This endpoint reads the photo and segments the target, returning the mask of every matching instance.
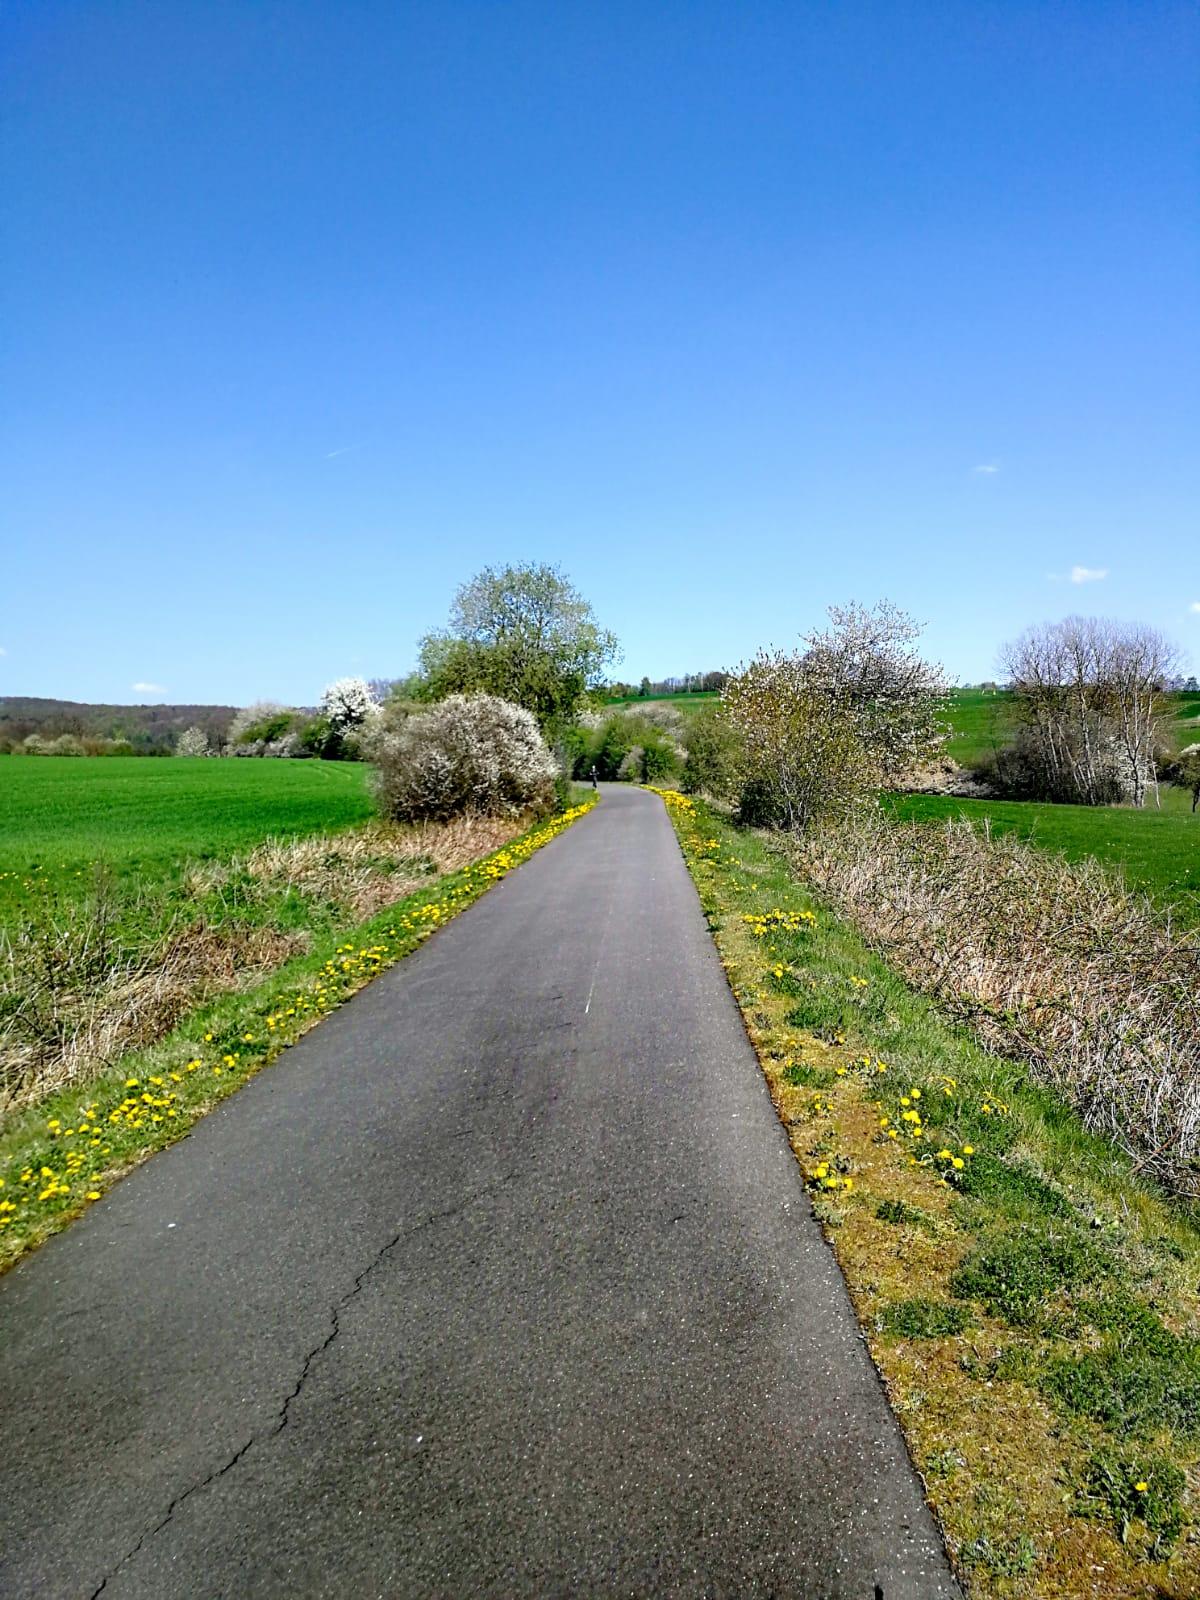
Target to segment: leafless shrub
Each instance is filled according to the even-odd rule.
[[[1200,935],[1174,929],[1151,904],[1095,862],[1074,864],[1010,836],[997,839],[959,819],[942,826],[894,823],[872,808],[792,840],[788,847],[796,866],[913,983],[965,1020],[986,1047],[1024,1059],[1079,1112],[1088,1127],[1113,1139],[1160,1181],[1190,1195],[1200,1194]]]
[[[1059,622],[1032,627],[1003,649],[1002,658],[1012,686],[1019,730],[1009,765],[1017,767],[1015,789],[1027,789],[1051,799],[1098,805],[1125,798],[1141,807],[1152,790],[1157,798],[1156,753],[1164,741],[1167,688],[1178,666],[1178,652],[1168,639],[1150,627],[1095,618],[1069,617]]]

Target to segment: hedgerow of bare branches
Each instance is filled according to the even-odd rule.
[[[786,846],[797,868],[914,984],[964,1019],[986,1047],[1021,1058],[1078,1110],[1087,1126],[1115,1140],[1146,1172],[1183,1193],[1200,1195],[1200,935],[1174,928],[1148,901],[1095,862],[1072,863],[1011,836],[997,838],[961,819],[942,826],[895,823],[875,807],[790,840]]]

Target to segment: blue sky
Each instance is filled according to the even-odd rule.
[[[623,676],[732,665],[763,643],[790,644],[834,601],[891,596],[928,622],[928,648],[965,682],[994,672],[997,645],[1027,623],[1078,611],[1146,619],[1173,634],[1199,668],[1200,282],[1200,19],[1190,4],[1131,3],[754,3],[264,3],[11,0],[0,12],[0,183],[6,214],[0,276],[0,691],[94,700],[313,701],[330,677],[403,673],[420,634],[444,619],[455,586],[483,564],[534,558],[562,563],[624,643]]]

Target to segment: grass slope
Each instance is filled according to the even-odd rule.
[[[484,858],[437,879],[358,925],[315,923],[310,949],[250,986],[199,1007],[157,1043],[127,1055],[104,1072],[9,1117],[0,1126],[0,1272],[72,1220],[135,1164],[184,1135],[193,1123],[365,984],[411,951],[589,809],[597,797],[588,793],[572,808],[533,827]]]
[[[1046,849],[1058,851],[1073,861],[1089,856],[1123,870],[1130,884],[1141,888],[1189,923],[1200,921],[1200,812],[1192,815],[1190,793],[1163,788],[1163,810],[1040,804],[1020,801],[970,800],[917,794],[891,796],[887,804],[901,819],[932,822],[963,815],[978,825],[986,821],[997,834],[1014,832]]]
[[[1200,1228],[1191,1212],[1140,1182],[1127,1157],[1083,1129],[1076,1117],[1014,1062],[987,1054],[903,983],[793,877],[769,837],[739,830],[702,804],[667,793],[669,808],[731,984],[819,1217],[846,1277],[861,1323],[971,1600],[1182,1600],[1200,1593],[1200,1517],[1191,1485],[1200,1482]]]
[[[959,689],[952,692],[947,708],[946,718],[952,730],[945,746],[945,753],[961,766],[972,767],[1009,741],[1012,696],[1005,690]]]

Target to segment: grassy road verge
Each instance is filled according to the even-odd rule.
[[[304,956],[286,963],[254,987],[229,994],[196,1011],[156,1044],[123,1057],[115,1067],[7,1119],[0,1136],[0,1271],[69,1222],[133,1166],[182,1135],[199,1118],[375,976],[412,951],[440,927],[591,808],[592,798],[531,829],[482,859],[439,878],[360,924],[323,935]]]
[[[1096,1136],[1016,1063],[988,1054],[904,984],[794,878],[768,838],[736,829],[701,803],[667,792],[664,797],[773,1098],[964,1584],[972,1597],[1054,1597],[1058,1600],[1182,1600],[1200,1593],[1200,1539],[1195,1492],[1200,1480],[1200,1231],[1193,1213],[1136,1178],[1126,1157]]]

